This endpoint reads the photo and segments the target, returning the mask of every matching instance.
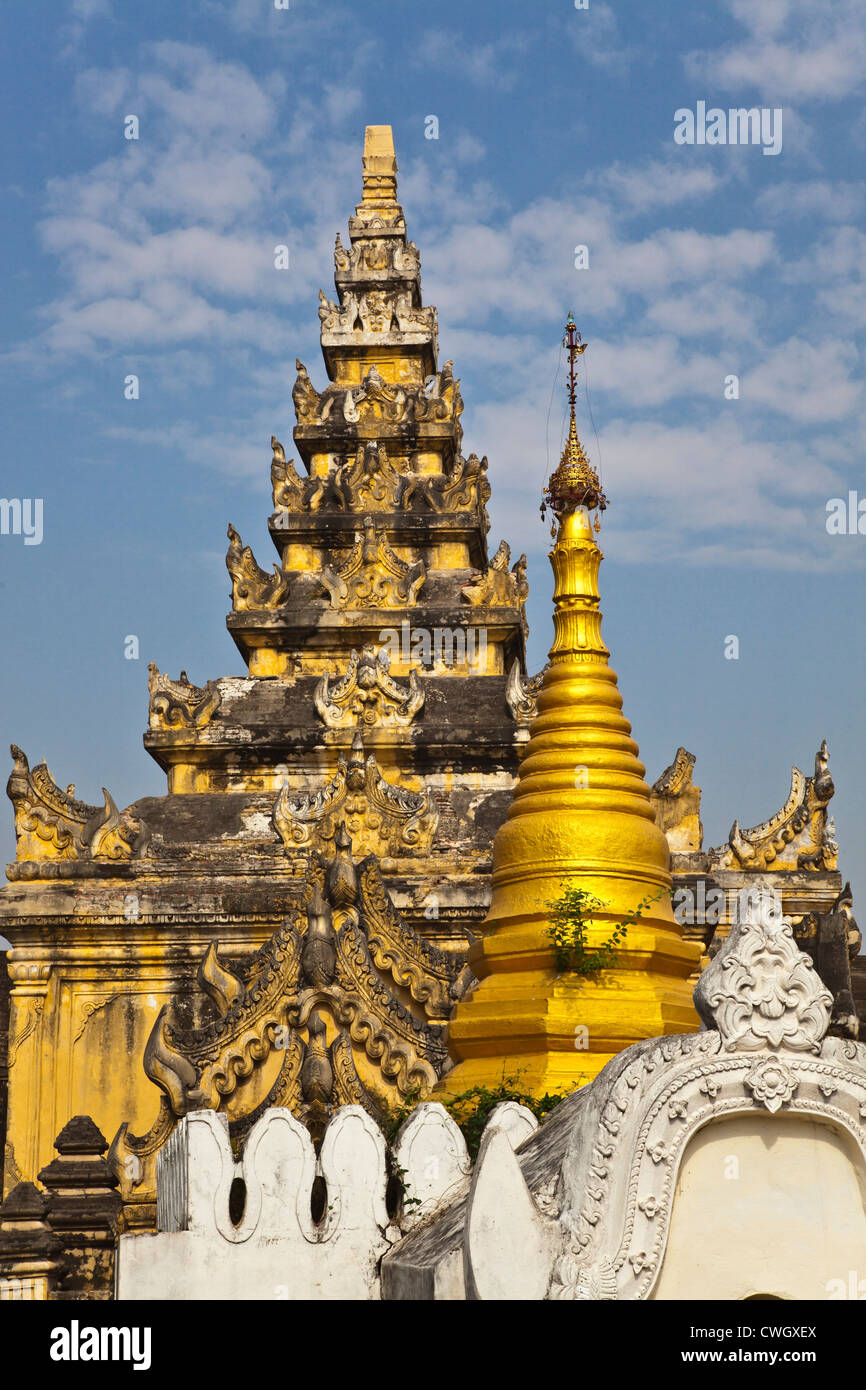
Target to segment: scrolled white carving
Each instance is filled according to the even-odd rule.
[[[817,1052],[829,1024],[833,999],[811,962],[795,943],[791,923],[777,914],[775,896],[762,893],[747,921],[736,923],[713,962],[702,975],[695,990],[695,1004],[706,1025],[719,1031],[725,1051],[791,1050]]]

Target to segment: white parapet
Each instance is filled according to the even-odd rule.
[[[415,1108],[398,1133],[394,1148],[395,1168],[403,1183],[404,1194],[402,1229],[406,1231],[446,1202],[468,1183],[471,1163],[464,1137],[456,1123],[440,1103],[424,1102]]]
[[[241,1163],[234,1163],[225,1117],[212,1111],[196,1111],[183,1119],[158,1159],[158,1233],[121,1236],[117,1262],[117,1298],[121,1300],[170,1299],[378,1299],[378,1262],[390,1242],[386,1203],[387,1165],[385,1143],[379,1127],[361,1107],[349,1106],[339,1109],[327,1128],[318,1161],[308,1131],[287,1109],[268,1109],[249,1133]],[[242,1178],[246,1191],[244,1209],[236,1224],[230,1216],[229,1195],[234,1179]],[[312,1213],[313,1182],[320,1176],[327,1187],[322,1220],[315,1222]]]
[[[468,1191],[471,1164],[463,1134],[442,1105],[431,1101],[417,1106],[396,1137],[390,1166],[384,1137],[373,1119],[359,1106],[340,1107],[327,1127],[318,1157],[307,1129],[287,1109],[269,1108],[249,1132],[240,1163],[233,1158],[226,1117],[211,1110],[196,1111],[183,1118],[159,1155],[157,1165],[157,1234],[128,1234],[120,1238],[116,1268],[116,1297],[121,1300],[379,1299],[379,1264],[384,1253],[408,1231]],[[530,1135],[537,1122],[524,1107],[503,1105],[492,1114],[489,1129],[507,1133],[512,1144]],[[392,1219],[386,1205],[387,1184],[393,1173],[403,1186],[402,1210]],[[245,1187],[243,1209],[233,1221],[230,1206],[232,1185],[239,1178]],[[313,1189],[317,1178],[324,1182],[320,1220],[313,1219]]]

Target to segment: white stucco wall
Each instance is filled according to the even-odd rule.
[[[739,1300],[762,1294],[787,1299],[826,1300],[866,1279],[866,1172],[857,1146],[848,1133],[799,1115],[750,1115],[716,1121],[696,1135],[684,1154],[677,1180],[667,1247],[661,1270],[651,1297],[661,1299]]]

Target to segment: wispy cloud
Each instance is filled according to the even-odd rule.
[[[732,521],[731,497],[739,497],[755,522],[742,523],[728,557],[789,564],[793,534],[809,565],[825,564],[823,540],[803,489],[841,477],[864,405],[847,321],[864,310],[862,237],[840,226],[800,263],[779,259],[780,214],[787,198],[805,215],[833,190],[818,180],[769,189],[757,201],[772,227],[740,225],[726,201],[746,176],[734,166],[670,154],[587,167],[568,189],[516,202],[483,169],[484,144],[467,128],[454,132],[446,159],[401,158],[401,198],[422,252],[426,299],[439,307],[443,353],[468,375],[467,446],[490,455],[495,516],[520,518],[535,499],[547,461],[546,438],[559,450],[560,400],[547,422],[556,352],[550,349],[565,307],[576,304],[583,324],[595,325],[592,352],[583,365],[597,404],[605,466],[614,473],[626,531],[633,502],[678,519],[665,544],[696,562],[717,553],[704,526]],[[287,363],[314,339],[316,289],[330,278],[332,242],[359,190],[359,87],[325,83],[316,102],[304,91],[290,93],[282,73],[217,59],[201,45],[161,43],[146,46],[140,68],[85,70],[76,89],[83,110],[118,124],[131,110],[140,116],[142,136],[81,173],[49,182],[41,244],[62,268],[66,290],[41,308],[45,331],[35,347],[66,357],[121,352],[182,400],[179,381],[209,383],[214,351],[236,364],[249,400],[240,412],[202,432],[188,422],[133,431],[136,439],[234,476],[266,478],[259,440],[280,429],[275,404],[288,396]],[[795,336],[776,306],[780,287],[816,278],[814,296],[838,321],[819,334]],[[461,54],[457,70],[479,85],[506,83],[523,41],[513,35]],[[829,424],[839,430],[839,456],[830,460],[808,437]],[[437,30],[424,52],[452,60],[454,37]],[[789,21],[780,10],[751,31],[764,43]],[[291,275],[274,271],[274,245],[290,244]],[[740,379],[739,401],[724,401],[724,383],[732,372]],[[578,244],[589,248],[589,270],[576,271],[573,257]],[[529,456],[538,462],[538,479],[524,465]]]
[[[512,89],[520,77],[526,52],[537,39],[529,25],[521,34],[507,34],[483,44],[468,44],[456,33],[449,29],[431,29],[421,35],[415,49],[414,65],[430,70],[444,72],[479,86],[504,90]]]
[[[727,89],[758,93],[763,99],[781,104],[802,101],[836,101],[862,91],[866,80],[866,19],[861,0],[727,0],[729,10],[746,32],[743,37],[712,50],[693,51],[685,58],[688,74]]]

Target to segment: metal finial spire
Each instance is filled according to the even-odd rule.
[[[573,313],[569,313],[562,345],[568,349],[569,359],[569,370],[568,397],[571,409],[571,417],[574,421],[575,413],[577,375],[575,361],[576,357],[584,353],[588,345],[583,343],[580,333],[576,329]]]
[[[558,517],[580,506],[593,510],[606,510],[607,499],[601,487],[597,473],[590,463],[578,438],[576,426],[576,398],[577,380],[576,359],[584,353],[588,345],[583,343],[571,312],[566,323],[563,345],[568,351],[568,396],[570,408],[569,434],[559,465],[545,488],[541,511],[543,518],[548,505]],[[597,532],[601,527],[597,516],[594,524]]]

